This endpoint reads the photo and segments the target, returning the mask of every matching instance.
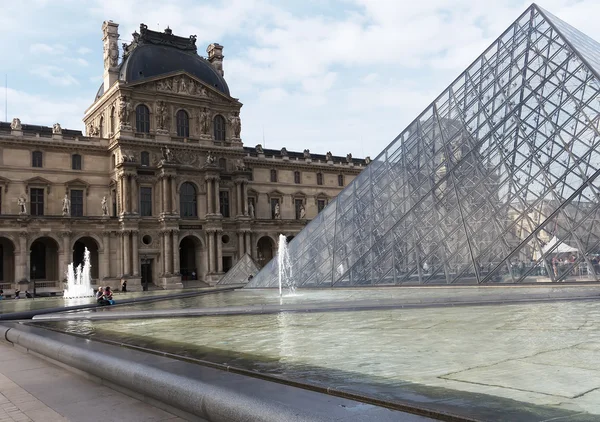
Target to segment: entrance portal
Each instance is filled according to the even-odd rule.
[[[59,280],[58,267],[59,258],[58,253],[59,247],[57,242],[53,239],[49,237],[42,237],[37,239],[31,244],[30,253],[30,276],[31,280],[40,280],[55,281]]]
[[[15,269],[14,262],[15,250],[13,242],[9,238],[0,237],[0,282],[7,283],[13,283],[15,280]]]
[[[201,242],[194,236],[186,236],[181,241],[179,246],[180,260],[180,272],[182,281],[191,280],[197,280],[201,279],[200,273],[201,253]]]
[[[258,264],[262,267],[268,263],[272,259],[274,255],[274,243],[272,239],[268,236],[264,236],[259,239],[257,244],[258,254]]]
[[[95,239],[88,237],[82,237],[75,242],[73,249],[73,256],[72,260],[75,269],[80,263],[83,267],[84,259],[84,252],[86,247],[90,252],[91,276],[92,279],[99,279],[99,270],[98,249],[98,245]]]

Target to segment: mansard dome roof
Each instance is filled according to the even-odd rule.
[[[119,80],[130,83],[141,81],[145,79],[180,71],[185,71],[212,87],[225,94],[230,95],[229,89],[225,80],[207,59],[197,55],[196,36],[191,36],[187,38],[174,35],[168,27],[163,33],[147,29],[146,25],[140,24],[140,33],[134,32],[132,43],[123,45],[123,60],[120,66]],[[102,95],[104,90],[102,85],[97,94],[97,98]]]

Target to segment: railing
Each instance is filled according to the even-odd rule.
[[[38,288],[48,288],[57,287],[57,282],[55,281],[40,281],[42,282],[35,281],[35,287]]]
[[[0,283],[0,289],[5,290],[9,290],[13,288],[13,284],[11,283]]]

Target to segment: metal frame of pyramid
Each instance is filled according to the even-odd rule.
[[[260,267],[255,262],[248,254],[244,254],[240,259],[221,279],[217,284],[218,285],[245,284],[248,282],[248,277],[251,275],[256,275],[260,271]]]
[[[600,269],[596,255],[600,253],[600,187],[597,179],[600,172],[600,44],[533,4],[422,113],[290,243],[289,250],[294,280],[298,287],[317,287],[441,283],[513,283],[538,280],[559,281],[581,277],[597,280]],[[277,260],[273,259],[246,287],[273,287],[277,285]],[[579,252],[562,257],[555,248],[562,243],[571,245]],[[558,240],[551,248],[545,247],[555,236]]]

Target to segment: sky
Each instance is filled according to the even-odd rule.
[[[51,126],[58,121],[63,128],[84,130],[82,119],[85,109],[91,105],[102,80],[102,22],[109,19],[119,24],[120,44],[131,40],[131,35],[143,22],[152,30],[164,30],[168,25],[177,36],[196,35],[200,54],[206,55],[204,48],[214,41],[223,45],[225,77],[232,95],[242,102],[242,140],[247,147],[260,143],[267,148],[303,151],[306,147],[315,153],[374,157],[384,148],[507,28],[531,3],[515,0],[230,0],[225,1],[183,0],[168,2],[160,0],[0,0],[0,75],[9,88],[0,90],[0,119],[19,117],[23,123]],[[542,0],[537,4],[595,39],[600,41],[600,0]]]

